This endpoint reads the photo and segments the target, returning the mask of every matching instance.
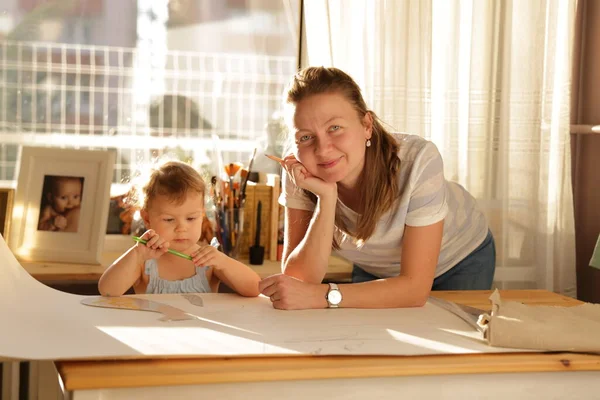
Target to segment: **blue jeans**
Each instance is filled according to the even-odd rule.
[[[492,234],[488,230],[488,234],[482,243],[471,253],[448,271],[433,280],[432,290],[487,290],[491,289],[495,270],[495,264],[496,252],[494,239]],[[369,281],[379,279],[379,278],[365,271],[354,264],[352,274],[352,282],[356,283]]]

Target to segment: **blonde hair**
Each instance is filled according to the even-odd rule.
[[[182,204],[185,200],[189,192],[195,192],[201,194],[204,199],[206,185],[204,180],[198,171],[188,164],[178,161],[167,161],[152,168],[145,184],[140,187],[134,187],[129,197],[129,201],[137,208],[141,210],[147,210],[154,199],[158,196],[167,196],[168,199],[178,204]]]
[[[340,238],[340,232],[345,233],[355,237],[358,242],[363,242],[371,237],[381,216],[395,205],[395,201],[399,196],[399,189],[397,177],[400,167],[400,160],[397,155],[399,147],[396,140],[384,127],[374,112],[368,109],[361,93],[360,87],[356,83],[349,75],[337,68],[315,67],[308,67],[295,74],[288,89],[286,102],[290,105],[296,106],[301,100],[314,95],[328,93],[340,94],[352,105],[361,121],[368,112],[373,119],[371,142],[365,153],[365,161],[361,176],[361,189],[357,194],[360,199],[360,210],[355,232],[350,232],[342,219],[339,203],[336,209],[335,225],[339,231],[333,238],[333,247],[339,250]],[[305,190],[305,192],[316,205],[317,198],[313,193]]]

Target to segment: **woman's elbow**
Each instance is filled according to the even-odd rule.
[[[431,288],[429,287],[427,288],[423,288],[417,292],[413,298],[413,302],[412,307],[424,307],[427,302],[431,292]]]
[[[425,305],[427,302],[428,297],[416,297],[411,305],[411,307],[419,308],[425,306]]]
[[[307,283],[319,284],[322,283],[323,277],[316,276],[307,272],[304,268],[298,267],[295,265],[290,266],[286,266],[283,272],[284,275],[292,277]]]

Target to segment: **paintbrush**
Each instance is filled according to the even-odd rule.
[[[285,163],[284,162],[284,160],[278,157],[273,155],[265,154],[265,156],[272,160],[277,162],[281,164]]]
[[[225,166],[225,171],[228,176],[229,180],[229,187],[227,199],[227,205],[229,217],[229,224],[228,228],[230,237],[229,238],[231,246],[235,248],[236,239],[235,234],[237,230],[236,226],[238,218],[237,217],[234,210],[235,206],[235,201],[234,178],[238,171],[242,168],[242,164],[238,162],[230,163]]]
[[[257,152],[257,148],[255,147],[249,162],[248,170],[243,169],[240,173],[242,180],[238,197],[238,214],[239,232],[243,232],[244,228],[244,214],[246,194],[247,180],[248,182],[249,175],[252,170],[254,160]],[[241,242],[239,239],[236,243],[233,254],[237,256]]]
[[[212,175],[211,181],[212,191],[211,189],[212,199],[215,208],[214,210],[215,214],[216,232],[219,241],[222,242],[223,240],[223,228],[221,220],[221,216],[222,214],[220,208],[220,204],[218,192],[217,181],[217,177]]]
[[[239,202],[241,208],[242,207],[245,201],[245,195],[247,183],[250,172],[252,172],[253,163],[257,152],[257,148],[254,148],[254,150],[252,156],[251,156],[248,168],[246,175],[243,179],[240,190],[239,198]]]
[[[224,170],[224,163],[221,149],[219,136],[214,133],[211,135],[214,149],[214,154],[216,158],[216,168],[217,172],[215,186],[217,189],[219,204],[221,223],[222,236],[221,239],[221,246],[225,254],[229,254],[230,245],[226,223],[226,186],[225,182],[221,177]]]
[[[231,188],[233,185],[232,181],[234,177],[237,173],[243,166],[241,163],[237,162],[233,163],[230,163],[224,167],[225,171],[229,178],[231,183],[230,184]]]

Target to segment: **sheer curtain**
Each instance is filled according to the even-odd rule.
[[[463,185],[475,196],[488,217],[497,245],[497,269],[494,286],[506,289],[536,288],[554,291],[572,296],[576,296],[573,206],[570,173],[569,118],[572,45],[575,20],[576,0],[477,1],[473,0],[310,0],[305,2],[305,43],[302,64],[334,66],[349,72],[362,87],[367,101],[376,113],[395,130],[421,135],[435,142],[444,157],[446,177]]]

